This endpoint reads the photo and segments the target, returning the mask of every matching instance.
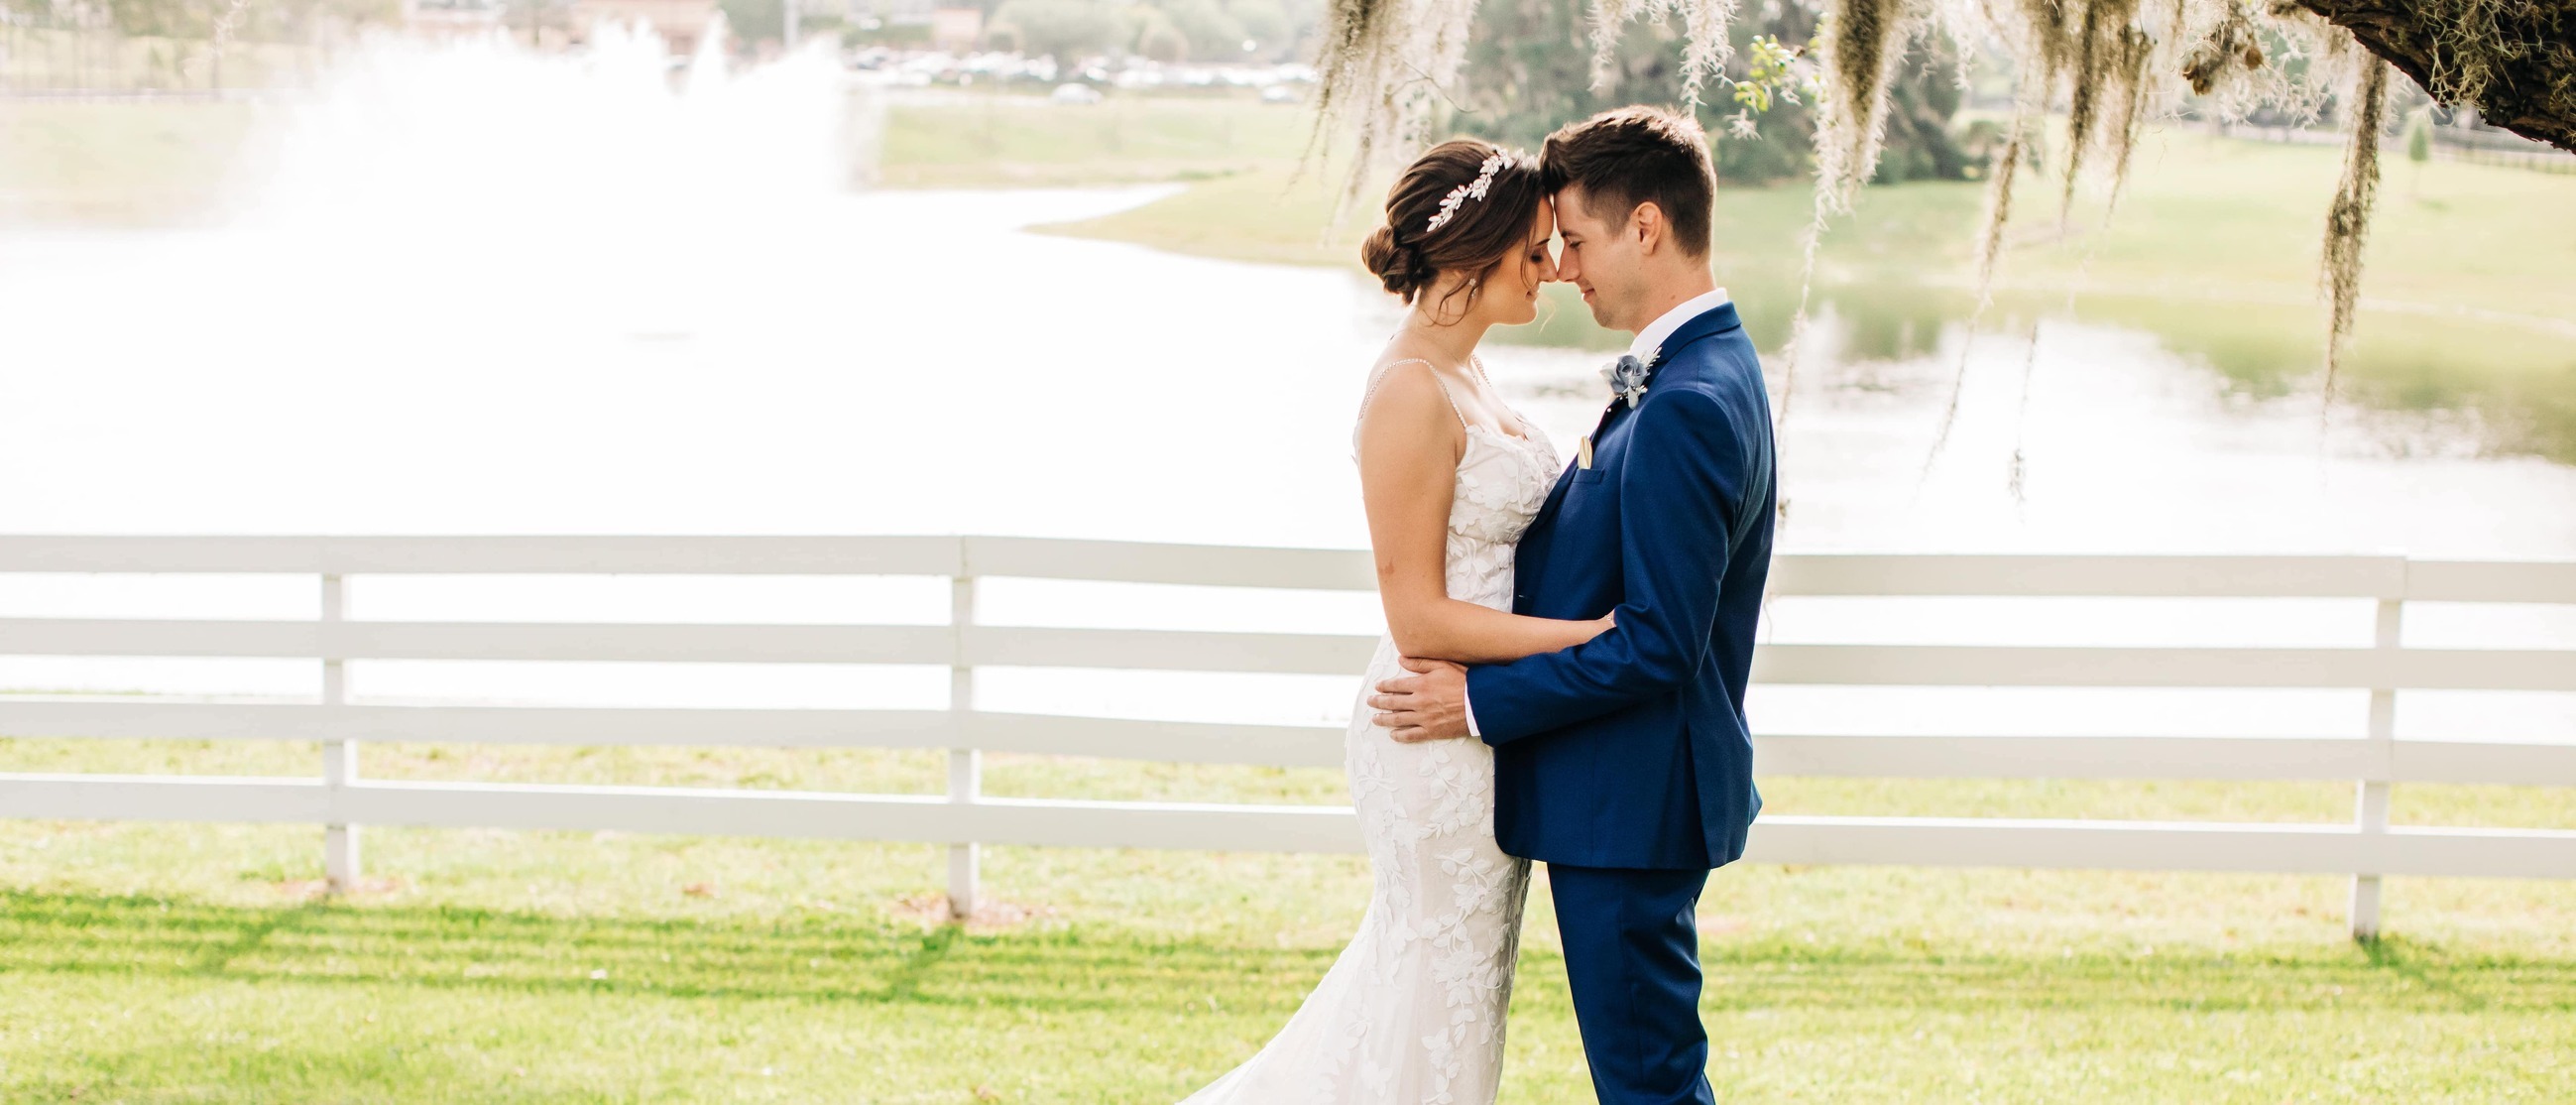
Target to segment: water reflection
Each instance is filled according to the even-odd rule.
[[[1965,290],[1919,284],[1875,283],[1825,285],[1813,293],[1811,331],[1803,364],[1836,389],[1867,391],[1937,382],[1916,363],[1958,358],[1958,343],[1974,318],[1977,345],[2027,346],[2033,325],[2113,326],[2139,330],[2180,363],[2209,370],[2212,391],[2234,409],[2321,406],[2322,317],[2314,306],[2087,292],[2073,298],[2024,290],[2001,290],[1981,315]],[[2365,447],[2386,454],[2534,457],[2576,466],[2576,320],[2497,319],[2365,310],[2336,386],[2339,417],[2365,427]],[[1775,363],[1792,330],[1798,285],[1796,273],[1758,272],[1726,276],[1749,330]],[[1593,326],[1579,299],[1568,290],[1554,289],[1540,321],[1502,334],[1502,340],[1535,347],[1600,351],[1624,348],[1625,337]],[[2042,364],[2036,371],[2083,367]]]

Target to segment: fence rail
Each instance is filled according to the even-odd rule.
[[[322,581],[318,620],[0,618],[0,654],[303,658],[322,664],[322,693],[314,703],[0,699],[0,734],[96,738],[257,739],[321,741],[325,770],[301,779],[0,773],[0,817],[324,824],[327,872],[339,887],[358,877],[360,825],[610,830],[908,841],[949,845],[951,907],[972,911],[979,844],[1354,852],[1361,842],[1348,808],[998,799],[980,793],[981,753],[991,751],[1274,766],[1339,766],[1340,728],[1106,719],[974,710],[973,673],[982,666],[1356,674],[1376,642],[1356,635],[987,626],[975,623],[976,579],[991,577],[1354,591],[1374,586],[1365,553],[993,537],[280,537],[0,536],[0,573],[303,574]],[[2356,818],[2341,824],[2235,824],[1988,819],[1765,816],[1747,856],[1760,862],[2103,868],[2353,875],[2355,935],[2376,934],[2381,875],[2576,878],[2576,831],[2390,827],[2386,799],[2394,782],[2576,786],[2576,745],[2394,738],[2395,698],[2404,690],[2576,692],[2576,650],[2405,648],[2398,632],[2407,602],[2576,604],[2576,564],[2428,561],[2391,557],[1891,556],[1798,554],[1776,562],[1773,595],[2351,599],[2375,604],[2373,644],[2342,648],[1767,644],[1756,653],[1756,681],[1815,685],[2344,689],[2370,692],[2368,726],[2348,738],[1910,736],[1902,734],[1756,737],[1764,774],[1912,778],[2044,778],[2352,781]],[[906,575],[952,580],[949,625],[378,622],[346,617],[346,580],[372,574]],[[347,701],[347,662],[418,659],[910,664],[951,669],[947,710],[725,709],[365,705]],[[368,740],[618,745],[714,745],[947,749],[947,795],[871,795],[671,788],[403,782],[361,779],[357,750]]]

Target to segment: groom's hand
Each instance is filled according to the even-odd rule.
[[[1413,675],[1390,679],[1378,684],[1368,704],[1379,711],[1373,723],[1390,729],[1393,739],[1407,743],[1468,737],[1465,709],[1465,668],[1453,662],[1402,657],[1399,663]]]

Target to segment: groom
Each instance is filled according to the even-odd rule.
[[[1754,348],[1709,267],[1714,178],[1704,135],[1688,118],[1632,106],[1569,125],[1547,138],[1541,160],[1562,240],[1559,276],[1578,285],[1597,323],[1637,335],[1611,375],[1613,398],[1518,544],[1514,613],[1587,620],[1615,610],[1615,628],[1566,650],[1473,669],[1407,659],[1412,676],[1383,682],[1371,701],[1397,741],[1478,737],[1495,749],[1495,833],[1504,851],[1548,863],[1573,1000],[1598,1099],[1611,1105],[1711,1102],[1693,910],[1710,870],[1739,858],[1761,801],[1751,779],[1752,748],[1742,707],[1773,536],[1774,452],[1767,393]]]

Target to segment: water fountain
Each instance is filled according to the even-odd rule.
[[[662,39],[645,28],[602,23],[577,52],[540,53],[497,33],[440,41],[378,36],[339,60],[311,95],[280,109],[265,163],[242,175],[235,230],[307,270],[363,275],[370,295],[408,298],[423,310],[590,315],[629,334],[680,335],[749,247],[794,239],[798,226],[821,217],[852,181],[854,156],[873,148],[874,117],[826,48],[806,49],[744,71],[732,66],[719,16],[688,59],[672,57]]]

